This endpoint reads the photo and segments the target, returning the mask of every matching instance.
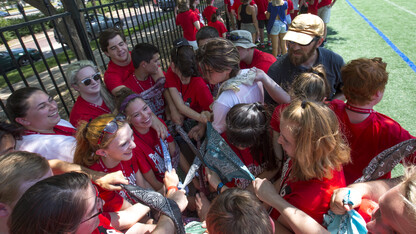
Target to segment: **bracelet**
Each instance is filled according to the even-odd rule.
[[[176,191],[178,191],[178,187],[176,186],[169,186],[167,189],[168,191],[172,189]]]
[[[220,182],[217,187],[217,193],[220,194],[221,192],[221,190],[224,185],[222,182]]]

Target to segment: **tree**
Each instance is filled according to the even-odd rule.
[[[79,56],[79,59],[87,59],[85,52],[82,48],[83,48],[80,40],[77,35],[77,31],[73,22],[71,18],[67,16],[66,21],[68,27],[68,31],[65,26],[64,22],[61,18],[56,20],[56,29],[62,36],[64,41],[70,42],[71,38],[74,44],[68,42],[68,45],[72,51],[76,51]],[[45,15],[49,16],[54,15],[58,13],[57,9],[47,0],[24,0],[24,1],[37,9]],[[69,9],[71,3],[77,6],[82,6],[82,0],[61,0],[62,3],[65,10]],[[85,25],[84,21],[85,22],[83,14],[81,14],[82,25]],[[49,6],[48,8],[45,3],[45,1]]]

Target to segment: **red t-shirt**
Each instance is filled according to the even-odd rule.
[[[109,213],[105,212],[98,216],[100,221],[98,227],[91,233],[94,234],[100,234],[117,233],[122,233],[111,226],[111,217]]]
[[[272,115],[272,117],[270,121],[270,125],[273,130],[280,133],[280,115],[283,110],[288,106],[291,105],[288,103],[284,103],[286,104],[281,104],[276,107]]]
[[[242,5],[241,1],[239,0],[234,0],[234,4],[232,5],[232,9],[234,9],[236,13],[237,15],[238,13],[238,9],[240,5]],[[252,0],[250,3],[250,5],[254,5],[256,4],[254,0]]]
[[[287,14],[288,16],[293,9],[294,9],[293,2],[291,0],[287,0],[288,4]]]
[[[123,85],[124,81],[133,73],[135,69],[132,61],[126,66],[120,66],[110,61],[108,64],[107,70],[104,74],[104,82],[107,88],[110,92],[115,88],[121,85]]]
[[[248,169],[253,175],[255,177],[256,177],[264,171],[264,167],[261,166],[262,162],[262,155],[260,155],[260,162],[256,161],[252,155],[249,148],[242,150],[239,149],[229,142],[225,132],[221,134],[221,135],[226,142],[227,142],[230,147],[236,154]],[[238,187],[242,189],[244,189],[248,187],[251,183],[249,180],[240,178],[234,178],[232,181],[225,184],[229,187]]]
[[[124,82],[123,85],[124,85],[129,88],[134,92],[139,94],[146,90],[150,89],[156,83],[150,75],[148,76],[146,80],[142,81],[137,79],[136,78],[133,72]],[[159,117],[164,119],[165,117],[165,103],[163,93],[159,93],[161,94],[157,96],[151,100],[147,101],[147,103],[151,108],[154,114]]]
[[[345,187],[346,185],[344,174],[342,170],[340,171],[333,170],[332,173],[333,177],[330,179],[324,178],[323,180],[313,179],[306,181],[292,181],[289,177],[293,161],[289,160],[288,170],[284,174],[280,191],[280,195],[288,202],[297,208],[303,211],[314,219],[321,225],[323,222],[323,215],[326,214],[329,209],[330,201],[334,190],[340,188]],[[281,214],[276,210],[274,208],[270,216],[276,220]]]
[[[242,61],[240,63],[240,69],[245,69],[249,68],[256,67],[262,70],[267,74],[268,71],[270,67],[276,60],[276,58],[272,55],[266,52],[263,52],[257,49],[254,49],[253,58],[251,64],[247,64]]]
[[[200,28],[202,28],[204,26],[204,22],[201,22],[200,12],[198,8],[193,9],[195,10],[190,9],[197,17],[200,24]]]
[[[103,101],[101,106],[96,105],[88,102],[84,100],[81,96],[79,96],[72,109],[70,115],[70,122],[73,126],[77,127],[79,121],[83,120],[88,121],[97,117],[103,114],[107,114],[112,112],[111,111],[106,105],[104,101]]]
[[[210,106],[213,102],[213,98],[208,86],[204,80],[200,77],[192,77],[189,84],[184,85],[180,80],[180,78],[174,73],[170,67],[169,67],[166,75],[166,79],[165,88],[171,88],[173,87],[177,89],[179,93],[182,97],[185,104],[195,111],[199,113],[203,111],[210,111]]]
[[[344,170],[347,184],[351,184],[357,179],[362,176],[362,171],[369,163],[373,158],[383,151],[403,141],[414,138],[409,132],[401,127],[400,124],[389,117],[377,112],[371,113],[363,122],[355,124],[351,123],[345,109],[347,105],[342,101],[335,99],[331,101],[331,107],[337,115],[344,133],[348,141],[351,148],[351,158],[352,162],[344,166]],[[390,178],[391,174],[389,173],[380,178]]]
[[[152,170],[159,182],[163,183],[164,174],[166,170],[164,160],[164,156],[161,145],[160,140],[157,136],[157,132],[152,128],[149,129],[148,133],[144,134],[140,134],[133,126],[134,137],[134,141],[137,147],[133,149],[133,154],[137,159],[140,171],[144,174]],[[169,143],[173,142],[173,138],[168,132],[168,137],[164,141],[166,145]],[[166,125],[162,119],[158,119],[163,123]]]
[[[227,7],[227,11],[230,12],[231,12],[231,4],[230,0],[224,0],[224,5],[228,6]]]
[[[221,21],[217,20],[216,22],[209,22],[208,25],[209,26],[216,28],[219,33],[219,36],[222,37],[223,37],[223,33],[227,32],[228,31],[225,26]]]
[[[308,6],[308,13],[315,14],[313,15],[318,15],[318,5],[319,1],[318,0],[314,0],[314,3],[312,4],[309,3]]]
[[[325,6],[330,5],[332,2],[332,0],[321,0],[318,5],[318,9]]]
[[[254,0],[257,6],[258,11],[257,18],[259,20],[265,20],[267,19],[265,13],[266,10],[267,12],[268,0]]]
[[[136,186],[136,174],[139,169],[139,163],[134,156],[129,160],[125,161],[121,161],[118,165],[112,168],[107,168],[100,158],[96,163],[89,167],[91,170],[104,172],[109,173],[115,172],[121,170],[124,176],[129,182],[129,184]],[[118,192],[104,190],[98,186],[99,190],[100,196],[105,202],[104,206],[114,207],[114,204],[111,204],[113,198],[118,196],[112,193],[117,193],[132,204],[136,203],[124,190],[116,191]],[[117,208],[120,204],[116,204]],[[106,210],[112,211],[110,208]]]
[[[205,8],[202,14],[206,19],[208,23],[211,22],[211,18],[212,14],[216,13],[216,10],[219,9],[213,6],[209,6],[205,7]]]
[[[176,25],[180,25],[181,26],[183,30],[183,37],[189,41],[196,41],[196,36],[197,30],[194,25],[193,23],[197,21],[199,22],[199,20],[196,14],[191,10],[184,12],[178,14],[176,18]]]

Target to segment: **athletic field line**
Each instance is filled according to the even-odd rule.
[[[406,12],[414,16],[416,16],[416,13],[412,12],[413,11],[408,10],[405,8],[392,2],[388,0],[383,0],[386,2]]]
[[[357,8],[351,4],[349,0],[345,0],[353,9],[358,14],[378,33],[394,51],[403,59],[414,72],[416,72],[416,65],[402,52],[400,50],[389,38],[385,35],[369,20],[360,12],[359,12]]]

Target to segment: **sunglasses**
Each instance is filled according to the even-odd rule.
[[[244,40],[249,41],[247,42],[252,43],[252,41],[247,38],[232,34],[227,34],[226,37],[227,39],[233,41],[237,41],[241,39]]]
[[[97,213],[82,221],[81,223],[87,222],[88,221],[94,218],[103,213],[103,206],[102,206],[103,204],[100,197],[99,198],[99,193],[97,188],[98,187],[94,186],[96,193],[96,204],[100,204],[100,208],[99,208]]]
[[[113,134],[117,132],[118,128],[117,120],[119,122],[124,122],[126,118],[126,116],[122,114],[118,114],[115,118],[110,121],[104,128],[102,132],[100,133],[100,137],[98,138],[97,145],[101,145],[102,141],[103,138],[106,133],[111,134]]]
[[[93,75],[82,80],[81,79],[81,84],[82,82],[85,86],[89,86],[92,82],[92,78],[93,79],[96,81],[101,80],[101,76],[100,72],[98,72],[94,74]]]
[[[305,45],[300,44],[293,41],[287,41],[289,45],[299,44],[297,45],[301,46],[305,46],[304,47],[308,46],[312,44],[312,42],[318,41],[320,38],[321,37],[314,37],[311,41],[311,42]]]

